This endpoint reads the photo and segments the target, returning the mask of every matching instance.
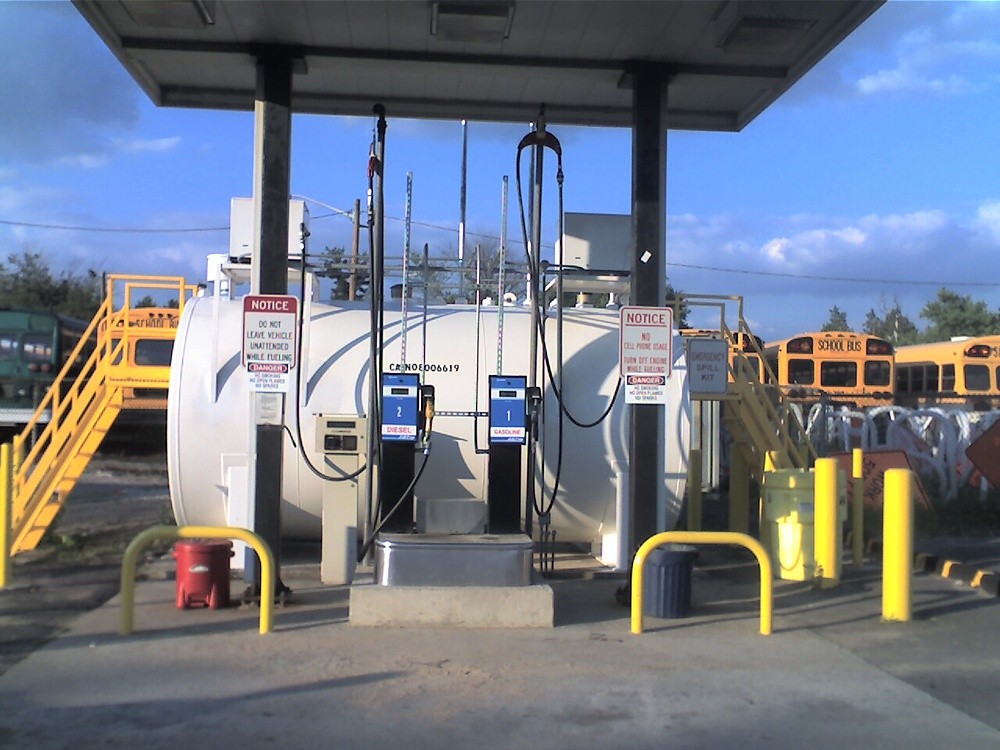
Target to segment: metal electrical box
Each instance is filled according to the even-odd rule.
[[[321,581],[328,584],[351,584],[357,563],[360,483],[359,476],[354,476],[364,463],[367,443],[367,418],[363,416],[317,414],[315,450],[323,456],[323,465],[317,469],[325,476],[322,493],[322,530]]]
[[[252,254],[254,228],[253,203],[251,198],[231,198],[230,238],[230,258],[248,257]],[[309,212],[303,200],[289,200],[288,258],[301,258],[309,231]]]
[[[365,451],[367,430],[367,421],[365,417],[350,415],[327,415],[317,414],[316,450],[327,455],[358,455]]]

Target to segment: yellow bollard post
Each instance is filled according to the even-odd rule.
[[[883,531],[883,587],[882,618],[887,621],[909,622],[912,617],[913,519],[913,472],[906,469],[890,469],[885,472]]]
[[[828,458],[820,458],[815,461],[814,518],[814,547],[816,566],[816,577],[821,588],[831,588],[838,585],[841,571],[840,550],[840,526],[838,516],[838,499],[837,495],[838,463],[836,459]]]
[[[852,467],[853,488],[852,503],[852,561],[854,565],[859,566],[863,563],[864,533],[864,483],[863,460],[863,450],[859,448],[853,450],[852,456],[853,460]]]
[[[733,444],[730,455],[729,488],[729,532],[749,533],[749,466],[741,448],[738,444]]]
[[[10,564],[10,524],[13,495],[12,447],[9,443],[0,444],[0,589],[5,588],[9,584]]]
[[[687,496],[688,505],[687,510],[687,529],[693,531],[700,531],[702,527],[702,451],[698,449],[690,449],[688,459]]]

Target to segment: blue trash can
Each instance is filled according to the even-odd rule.
[[[646,558],[643,580],[643,614],[649,616],[663,618],[681,618],[689,615],[691,602],[691,583],[693,564],[697,556],[697,548],[686,545],[668,544],[651,551]]]

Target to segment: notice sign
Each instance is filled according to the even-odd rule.
[[[287,295],[249,295],[244,297],[243,312],[243,340],[242,361],[248,372],[251,390],[259,392],[288,392],[290,374],[297,364],[296,330],[298,305],[295,297]]]
[[[729,346],[727,341],[721,339],[701,338],[690,338],[686,340],[687,350],[687,363],[690,389],[693,395],[722,395],[728,392],[729,370],[728,366]]]
[[[620,311],[620,352],[619,371],[626,384],[625,403],[648,404],[665,404],[667,400],[666,380],[670,376],[672,360],[673,316],[671,308],[661,307],[624,306]]]

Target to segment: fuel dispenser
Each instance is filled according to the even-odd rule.
[[[527,380],[525,376],[514,376],[490,375],[488,475],[488,527],[491,534],[521,533],[520,500],[522,449],[527,440]]]
[[[410,533],[413,529],[414,508],[413,489],[415,474],[415,446],[423,419],[421,405],[419,377],[415,374],[382,374],[382,387],[381,457],[378,506],[383,516],[380,527],[383,531],[391,533]]]
[[[323,456],[328,479],[323,483],[322,504],[321,581],[328,584],[351,584],[357,564],[359,489],[359,476],[367,443],[367,419],[363,416],[318,414],[316,424],[316,450]]]

